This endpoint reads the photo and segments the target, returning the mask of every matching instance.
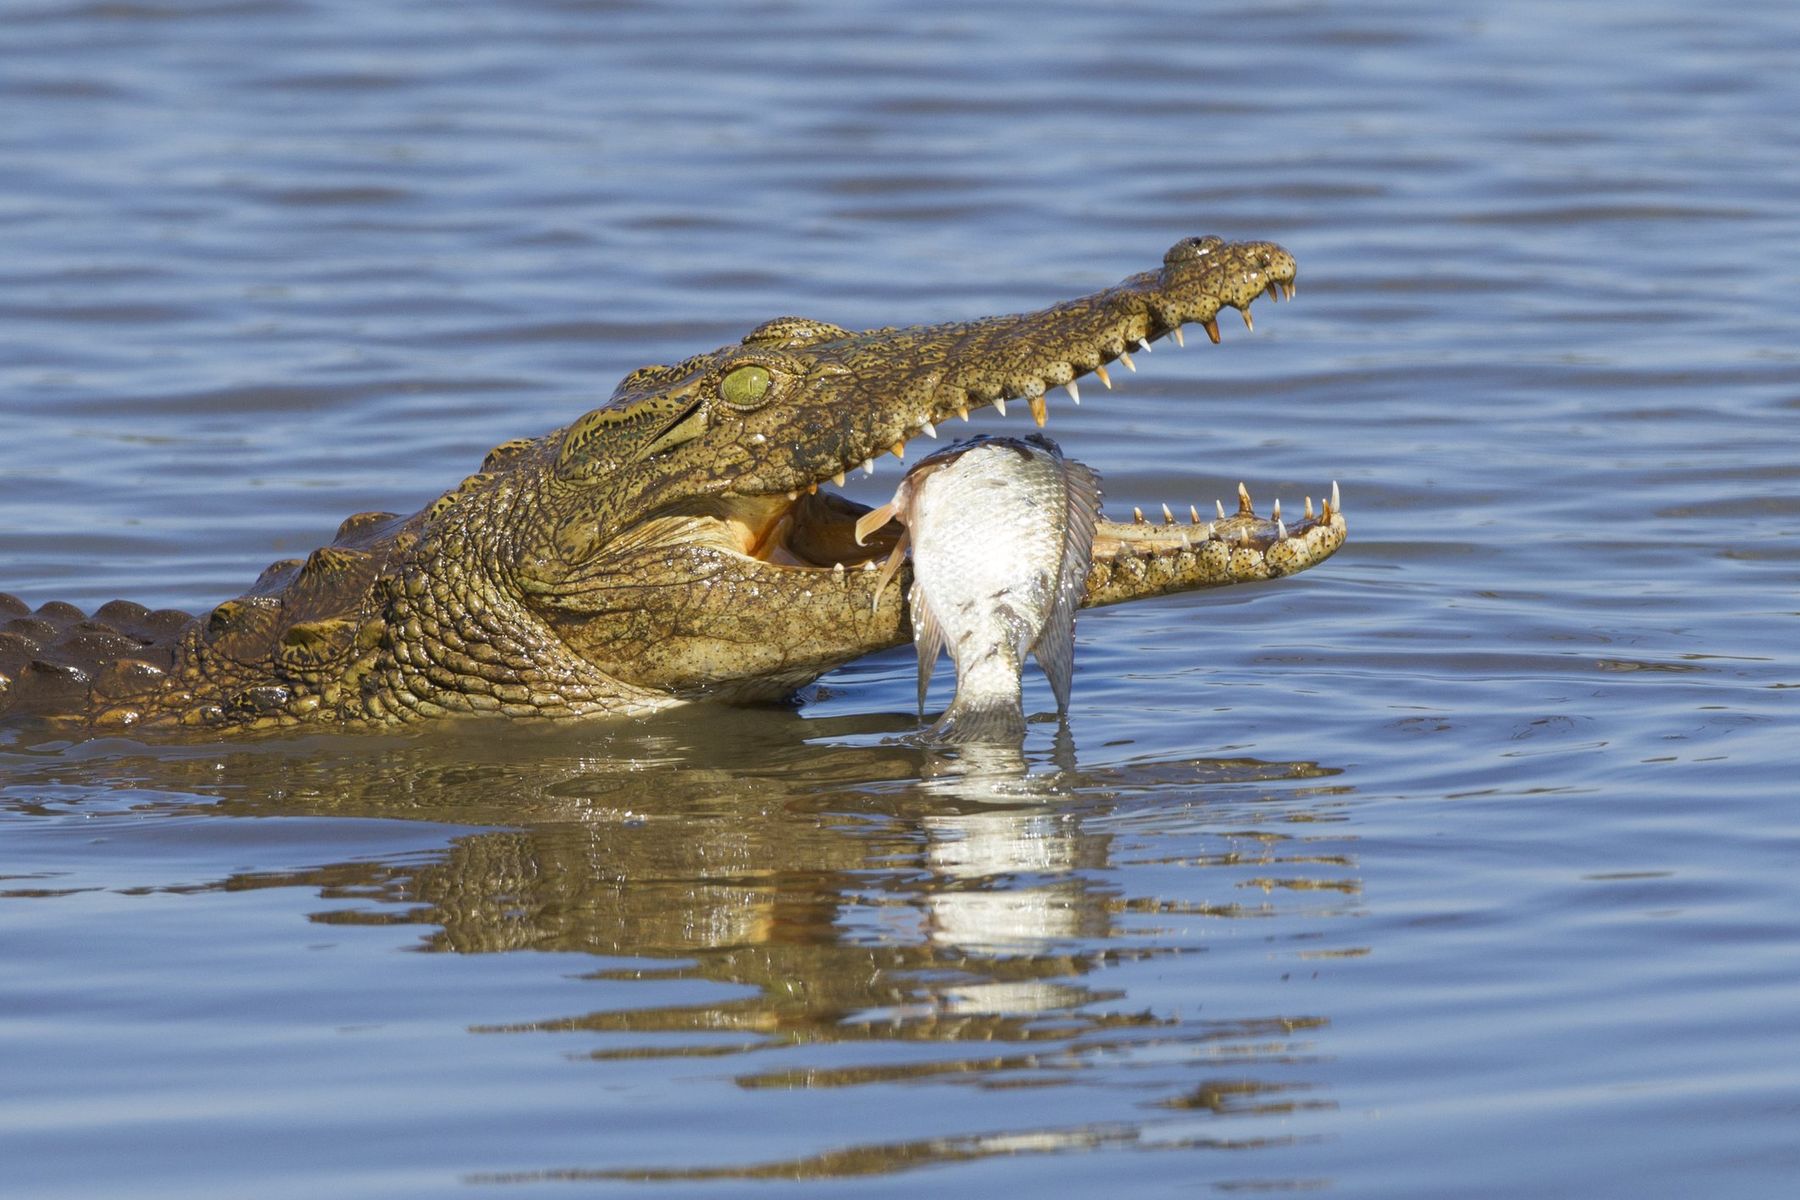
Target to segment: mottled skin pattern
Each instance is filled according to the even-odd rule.
[[[198,618],[114,601],[88,618],[69,605],[28,606],[0,594],[0,712],[104,729],[234,731],[300,725],[384,726],[461,714],[563,719],[645,712],[694,699],[750,701],[780,697],[849,660],[910,641],[906,572],[875,601],[876,570],[896,535],[891,525],[858,547],[850,529],[865,507],[817,488],[975,406],[1023,400],[1042,424],[1045,390],[1130,359],[1130,351],[1197,322],[1217,341],[1216,313],[1291,288],[1295,262],[1280,246],[1194,238],[1176,244],[1159,269],[1043,311],[947,324],[853,332],[800,317],[771,320],[731,347],[627,375],[608,402],[562,430],[497,446],[477,473],[412,517],[373,513],[349,517],[330,546],[269,567],[247,593]],[[1101,522],[1084,602],[1089,606],[1291,574],[1327,558],[1345,539],[1343,517],[1328,506],[1289,525],[1255,516],[1245,498],[1237,515],[1213,522]]]

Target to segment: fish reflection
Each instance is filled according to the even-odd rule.
[[[923,816],[920,824],[928,840],[925,858],[938,884],[925,898],[926,935],[936,944],[989,953],[1028,952],[1068,939],[1108,937],[1110,933],[1107,897],[1090,894],[1090,884],[1073,873],[1081,863],[1097,868],[1105,867],[1107,835],[1083,833],[1078,815],[1064,812],[1007,810]]]

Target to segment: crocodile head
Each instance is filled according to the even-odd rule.
[[[938,325],[856,331],[792,316],[764,323],[735,344],[670,365],[640,368],[622,380],[609,402],[551,437],[519,467],[532,473],[515,525],[528,531],[510,583],[557,640],[612,679],[662,694],[746,699],[780,694],[858,656],[905,641],[910,635],[903,586],[878,594],[874,566],[888,555],[895,526],[859,546],[852,529],[865,507],[828,490],[885,453],[904,458],[909,443],[984,406],[1045,423],[1047,390],[1060,386],[1078,403],[1080,378],[1093,375],[1110,388],[1109,365],[1133,366],[1132,353],[1195,322],[1217,342],[1220,308],[1248,311],[1257,296],[1291,294],[1295,262],[1280,246],[1205,238],[1181,240],[1157,269],[1043,311]],[[1086,600],[1092,604],[1292,573],[1331,555],[1343,539],[1343,519],[1328,508],[1284,522],[1257,518],[1246,503],[1212,521],[1102,523]]]

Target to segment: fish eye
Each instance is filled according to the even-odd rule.
[[[721,398],[734,407],[747,409],[754,408],[765,401],[771,383],[771,375],[767,368],[757,365],[747,365],[735,369],[724,376],[719,387]]]

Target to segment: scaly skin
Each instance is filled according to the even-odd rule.
[[[331,546],[269,567],[249,592],[198,618],[115,602],[87,618],[69,605],[47,604],[34,613],[8,595],[0,605],[0,711],[108,728],[238,731],[317,723],[381,727],[460,714],[566,719],[645,712],[696,699],[747,701],[778,697],[853,659],[910,640],[906,576],[876,597],[877,570],[897,532],[892,524],[858,547],[850,529],[865,507],[817,488],[971,407],[1023,399],[1042,425],[1045,389],[1130,359],[1129,350],[1198,322],[1216,340],[1219,309],[1247,310],[1257,295],[1291,291],[1295,262],[1280,246],[1205,238],[1178,242],[1159,269],[1043,311],[957,323],[855,332],[796,317],[766,322],[737,345],[627,375],[608,403],[553,434],[498,446],[475,475],[416,515],[362,514],[347,519]],[[1245,496],[1236,515],[1216,521],[1101,523],[1084,603],[1090,606],[1293,574],[1329,557],[1345,540],[1343,517],[1330,505],[1289,525],[1255,516]]]

